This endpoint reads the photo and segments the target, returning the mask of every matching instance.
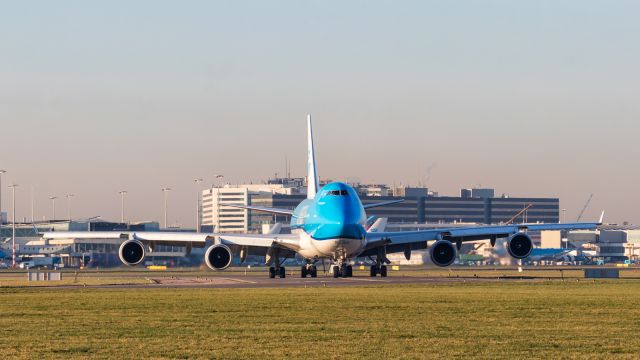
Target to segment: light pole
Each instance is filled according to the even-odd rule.
[[[31,219],[32,225],[35,221],[34,216],[35,201],[34,196],[34,188],[32,184],[30,193],[31,211]]]
[[[203,178],[197,178],[193,180],[195,184],[197,190],[196,205],[196,232],[200,233],[201,232],[201,228],[200,201],[200,192],[199,183],[203,182]]]
[[[125,195],[129,192],[125,190],[121,190],[123,191],[119,191],[119,193],[121,196],[121,223],[124,223],[125,221],[124,219],[125,215],[124,211],[125,205]]]
[[[12,190],[12,267],[15,268],[16,266],[16,251],[15,247],[16,229],[16,216],[15,212],[16,208],[15,195],[15,188],[18,187],[18,184],[12,184],[9,186]]]
[[[0,170],[0,224],[1,226],[3,222],[2,215],[2,174],[6,173],[6,170]]]
[[[168,192],[172,190],[171,188],[167,187],[163,188],[160,190],[163,191],[164,195],[164,228],[166,229],[168,228],[167,215],[167,206]]]
[[[55,200],[58,198],[55,196],[49,196],[49,198],[52,202],[52,219],[50,220],[55,220]]]
[[[66,194],[65,196],[67,200],[67,209],[68,215],[67,217],[70,222],[71,220],[71,198],[75,196],[74,194]]]

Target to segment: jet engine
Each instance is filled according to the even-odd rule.
[[[205,262],[208,267],[213,270],[223,270],[229,267],[231,264],[233,256],[232,252],[229,247],[223,244],[217,244],[209,247],[205,254]]]
[[[142,262],[145,256],[145,246],[139,240],[131,239],[123,242],[119,248],[119,257],[122,262],[127,265],[132,266],[136,265]]]
[[[441,267],[445,267],[451,265],[455,260],[457,253],[455,245],[449,241],[445,240],[439,240],[433,244],[430,248],[430,256],[433,263]]]
[[[507,244],[507,249],[509,254],[514,258],[519,259],[523,259],[529,256],[533,248],[533,243],[530,237],[525,233],[516,233],[509,238]]]

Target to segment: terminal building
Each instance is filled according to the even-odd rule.
[[[207,189],[202,192],[201,207],[201,223],[203,232],[210,232],[229,233],[256,232],[262,228],[262,224],[268,223],[287,222],[289,217],[276,216],[262,212],[254,212],[223,205],[227,204],[264,206],[269,207],[293,208],[307,196],[300,182],[272,181],[266,184],[251,184],[234,186],[228,185]]]
[[[16,224],[16,263],[29,259],[44,257],[54,257],[58,259],[57,263],[67,267],[94,266],[116,266],[121,265],[117,252],[122,240],[116,239],[67,239],[43,240],[39,234],[44,232],[71,231],[160,231],[158,222],[144,222],[128,224],[95,220],[75,220],[66,221],[38,222],[34,224]],[[12,238],[13,228],[12,224],[0,227],[0,257],[6,259],[11,257],[13,248]],[[155,251],[150,259],[170,259],[170,261],[183,261],[182,257],[185,255],[185,247],[161,246]],[[189,259],[184,259],[185,263]]]
[[[640,227],[636,226],[620,226],[612,225],[610,226],[602,226],[599,231],[595,245],[596,245],[597,257],[603,260],[612,261],[621,261],[628,260],[634,262],[640,261]]]
[[[433,224],[456,223],[499,224],[507,221],[557,223],[560,215],[559,198],[501,197],[494,197],[494,189],[464,189],[459,197],[439,196],[425,188],[415,188],[387,189],[382,185],[369,186],[358,184],[354,186],[360,194],[363,204],[392,200],[403,200],[402,202],[370,209],[366,215],[388,218],[388,223],[401,224]],[[227,185],[204,190],[202,194],[202,219],[203,231],[210,231],[215,228],[219,233],[248,232],[259,232],[262,228],[262,224],[278,222],[288,224],[291,217],[224,206],[224,204],[248,205],[293,209],[306,198],[305,190],[302,182],[286,182],[282,181],[258,185],[254,184],[242,185]],[[521,216],[514,218],[521,211]]]

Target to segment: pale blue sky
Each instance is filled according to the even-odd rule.
[[[515,196],[559,196],[570,219],[575,217],[591,192],[596,194],[587,216],[593,217],[605,207],[610,221],[640,223],[638,179],[638,138],[640,107],[640,3],[633,1],[415,1],[316,1],[201,1],[5,1],[0,4],[0,167],[9,171],[4,180],[21,183],[18,216],[28,216],[28,191],[35,187],[38,217],[50,215],[48,194],[76,193],[74,212],[77,216],[119,217],[118,189],[130,190],[129,214],[134,219],[161,219],[162,186],[172,186],[170,221],[193,226],[194,177],[211,178],[221,172],[231,181],[260,180],[283,170],[285,155],[291,160],[293,175],[305,175],[305,113],[311,112],[315,119],[319,174],[333,179],[416,184],[427,179],[427,168],[433,167],[427,185],[443,194],[456,194],[459,188],[481,184]],[[3,208],[9,205],[5,186]],[[59,215],[67,212],[60,202]]]

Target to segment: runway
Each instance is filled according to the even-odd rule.
[[[293,288],[369,286],[424,284],[453,283],[480,282],[523,281],[543,280],[539,278],[526,278],[522,277],[502,278],[423,277],[403,276],[393,276],[384,278],[359,276],[348,278],[321,277],[315,278],[288,277],[283,279],[279,278],[271,279],[266,276],[251,276],[234,275],[230,276],[201,276],[195,277],[191,276],[183,277],[176,276],[164,277],[148,277],[149,284],[123,284],[88,286],[103,288]]]
[[[290,271],[285,279],[278,278],[270,279],[267,272],[260,269],[243,270],[236,268],[223,272],[204,271],[200,269],[175,269],[160,271],[122,269],[71,271],[62,272],[63,281],[43,281],[32,282],[26,281],[26,271],[0,271],[0,286],[39,288],[115,288],[149,289],[158,288],[283,288],[362,287],[380,287],[400,285],[454,284],[475,283],[529,282],[557,280],[562,281],[584,281],[584,268],[565,268],[527,268],[521,271],[516,268],[452,268],[448,269],[430,268],[413,268],[391,271],[388,278],[370,277],[368,271],[360,270],[354,272],[354,276],[350,278],[334,278],[328,273],[320,273],[318,278],[301,278],[297,271]],[[628,279],[639,279],[638,269],[630,268],[620,272],[621,277]]]

